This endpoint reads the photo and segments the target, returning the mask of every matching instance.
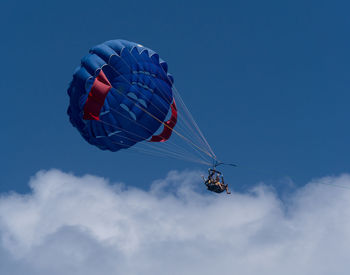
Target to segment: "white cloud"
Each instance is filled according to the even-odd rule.
[[[0,199],[0,274],[12,275],[47,275],[138,274],[150,275],[195,274],[208,275],[293,274],[347,274],[350,269],[350,190],[332,187],[324,184],[330,184],[350,187],[350,176],[329,177],[313,181],[290,196],[286,202],[282,202],[271,189],[263,185],[256,186],[249,194],[218,195],[198,192],[195,188],[202,187],[197,172],[170,172],[166,179],[154,182],[149,191],[126,187],[120,183],[112,185],[105,179],[93,176],[78,177],[55,170],[39,172],[30,182],[32,192],[26,195],[12,194],[3,194]]]

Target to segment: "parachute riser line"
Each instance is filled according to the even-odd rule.
[[[204,153],[212,159],[216,158],[213,156],[208,152],[204,150],[195,144],[191,141],[176,130],[175,129],[171,129],[169,126],[149,112],[142,107],[134,100],[132,100],[137,107],[141,110],[159,122],[163,125],[171,130],[180,137],[182,138],[193,146],[195,147]],[[124,75],[120,74],[122,78],[126,80],[129,84],[131,84],[130,82]],[[125,97],[127,97],[126,95],[117,89],[115,90],[120,94]],[[111,66],[111,68],[117,72],[118,72],[116,69]],[[131,70],[131,67],[123,60],[127,65]],[[109,63],[106,64],[110,65]],[[137,89],[139,90],[138,87]],[[102,69],[101,67],[100,69]]]

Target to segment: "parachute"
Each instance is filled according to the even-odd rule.
[[[216,161],[216,156],[196,123],[175,87],[172,75],[168,73],[168,65],[154,51],[139,44],[123,40],[111,40],[91,48],[88,55],[82,58],[81,64],[75,71],[68,89],[70,101],[67,113],[73,126],[77,129],[85,140],[101,149],[115,152],[122,149],[135,150],[142,153],[178,158],[210,165],[212,162]]]

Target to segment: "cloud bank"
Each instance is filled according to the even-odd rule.
[[[0,274],[12,275],[53,275],[136,274],[151,275],[194,274],[207,275],[294,274],[348,274],[350,267],[350,190],[332,187],[324,184],[331,184],[350,187],[350,175],[322,178],[311,182],[291,195],[287,201],[281,201],[272,189],[261,184],[246,194],[234,193],[230,196],[198,192],[198,174],[194,172],[170,172],[165,179],[154,182],[148,191],[127,187],[121,183],[111,184],[108,180],[90,175],[79,177],[56,170],[38,172],[30,181],[31,193],[24,195],[13,193],[0,195]]]

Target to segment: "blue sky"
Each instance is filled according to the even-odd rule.
[[[169,71],[173,74],[177,88],[217,155],[222,159],[239,163],[239,168],[225,170],[226,180],[238,191],[262,181],[283,189],[284,179],[291,178],[296,185],[303,185],[312,178],[349,172],[350,152],[349,144],[350,132],[348,124],[350,95],[348,91],[349,83],[350,44],[348,11],[350,4],[344,1],[160,1],[4,1],[0,10],[1,50],[0,86],[2,98],[0,113],[2,120],[0,140],[1,155],[0,191],[28,192],[28,178],[41,169],[56,168],[79,175],[90,174],[106,177],[114,181],[124,181],[141,188],[147,188],[152,180],[163,177],[172,169],[207,169],[199,166],[174,160],[166,160],[124,152],[112,153],[101,151],[86,143],[69,123],[66,111],[68,104],[67,88],[75,68],[91,46],[111,39],[122,38],[140,43],[157,51],[169,63]]]

